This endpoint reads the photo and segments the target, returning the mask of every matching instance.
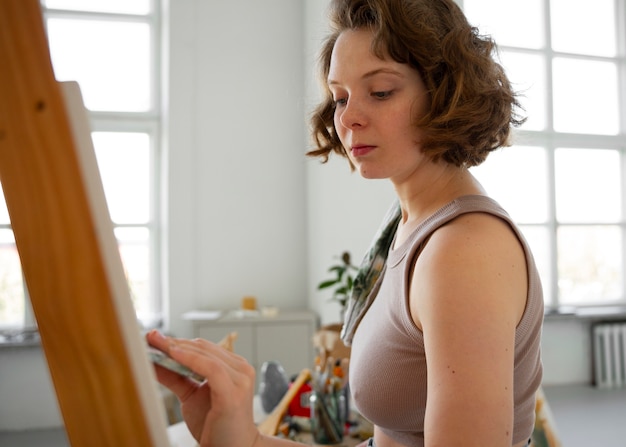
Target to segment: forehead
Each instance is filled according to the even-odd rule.
[[[411,69],[407,65],[398,63],[387,57],[382,59],[375,55],[372,50],[373,32],[363,29],[356,30],[347,30],[342,32],[338,37],[336,41],[331,56],[328,77],[328,83],[341,83],[358,78],[364,74],[377,70],[391,70],[403,73]]]

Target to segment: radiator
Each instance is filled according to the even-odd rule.
[[[594,370],[595,386],[601,388],[615,388],[626,387],[626,322],[604,322],[595,324],[592,329],[593,335]]]

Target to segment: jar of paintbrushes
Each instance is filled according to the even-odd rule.
[[[330,357],[325,359],[320,356],[316,360],[316,367],[313,376],[310,398],[310,421],[313,440],[316,444],[327,445],[342,443],[349,410],[347,393],[348,365],[348,359],[334,359]]]

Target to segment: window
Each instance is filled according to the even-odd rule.
[[[53,65],[57,79],[78,81],[90,115],[93,142],[117,241],[138,317],[146,324],[153,324],[160,316],[159,257],[159,211],[160,79],[160,6],[157,0],[42,0]],[[27,291],[24,284],[6,205],[2,196],[0,200],[0,327],[17,328],[34,324],[27,305]]]
[[[499,56],[510,78],[522,95],[521,100],[529,120],[514,134],[514,146],[493,153],[485,165],[472,169],[492,196],[502,204],[519,224],[532,247],[541,273],[547,307],[626,305],[626,225],[624,188],[626,184],[626,2],[622,0],[463,0],[463,6],[470,22],[484,34],[492,34],[499,46]]]

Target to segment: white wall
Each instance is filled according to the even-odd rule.
[[[242,295],[257,295],[260,304],[291,308],[310,307],[318,311],[324,324],[338,321],[339,306],[327,302],[328,294],[315,290],[334,257],[348,249],[358,262],[394,196],[385,181],[366,181],[349,171],[346,161],[334,158],[326,166],[305,157],[308,141],[306,118],[318,96],[315,74],[315,60],[321,39],[326,31],[325,8],[328,0],[238,0],[234,1],[178,0],[171,2],[169,67],[167,73],[169,90],[165,162],[167,206],[164,231],[167,236],[163,255],[169,264],[169,275],[164,279],[169,329],[179,336],[191,336],[191,327],[179,317],[186,310],[206,307],[224,309],[238,307]],[[0,430],[60,426],[61,421],[41,350],[37,348],[0,349]],[[585,383],[590,381],[588,326],[575,320],[548,321],[544,333],[545,383]]]
[[[62,422],[47,365],[41,347],[6,348],[0,348],[0,430],[20,430],[32,428],[55,427],[61,426]]]
[[[578,319],[574,317],[551,317],[547,316],[544,322],[542,338],[542,358],[544,369],[543,382],[548,385],[569,384],[580,384],[591,383],[593,378],[591,328],[592,320]]]
[[[190,325],[179,318],[184,311],[200,308],[230,309],[238,307],[243,296],[255,295],[261,304],[285,307],[306,307],[306,234],[305,129],[303,121],[303,3],[290,0],[255,1],[249,0],[209,2],[202,0],[171,1],[169,85],[168,149],[167,166],[169,212],[166,217],[168,241],[165,256],[169,263],[167,293],[170,329],[179,336],[191,336]]]
[[[358,261],[393,198],[387,182],[367,182],[350,172],[345,160],[335,159],[325,165],[303,156],[308,148],[308,116],[318,96],[315,68],[318,48],[326,30],[326,0],[296,2],[292,0],[217,2],[186,0],[171,3],[168,144],[167,168],[169,207],[165,258],[170,264],[167,291],[170,330],[179,336],[191,336],[191,326],[179,318],[183,312],[197,308],[233,309],[244,295],[256,295],[260,304],[284,307],[311,307],[319,312],[324,323],[338,320],[339,306],[327,302],[327,294],[316,292],[316,283],[325,278],[327,266],[344,250],[350,250]]]

